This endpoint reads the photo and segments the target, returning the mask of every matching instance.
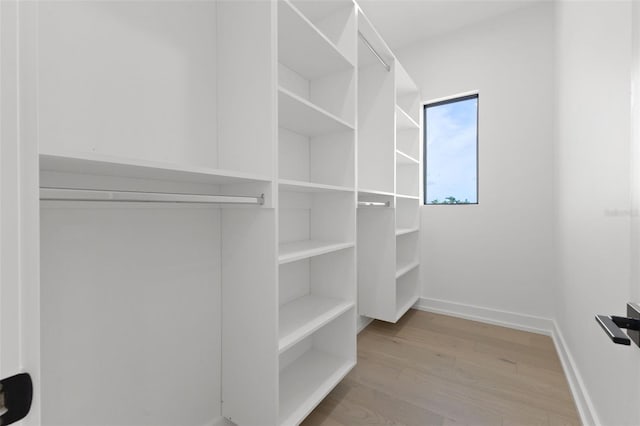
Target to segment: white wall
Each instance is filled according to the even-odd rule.
[[[92,425],[209,425],[220,417],[221,332],[220,234],[219,210],[203,208],[153,208],[134,206],[107,206],[88,208],[86,204],[47,202],[41,210],[41,242],[42,424],[47,425],[85,426]]]
[[[516,321],[522,320],[535,327],[539,322],[519,314],[548,318],[552,316],[552,282],[553,270],[552,221],[553,58],[553,8],[550,3],[512,13],[425,41],[398,51],[398,58],[422,90],[423,98],[429,100],[474,90],[479,90],[479,204],[472,206],[423,206],[421,210],[423,295],[432,307],[450,308],[470,312],[471,308],[452,304],[473,305],[488,309],[520,313],[506,318]]]
[[[558,261],[557,323],[574,361],[574,367],[582,379],[595,415],[592,423],[607,425],[640,425],[639,401],[640,353],[637,349],[612,344],[593,320],[594,313],[625,314],[625,304],[630,298],[630,172],[630,86],[631,48],[631,2],[560,2],[557,11],[557,96],[556,206]]]

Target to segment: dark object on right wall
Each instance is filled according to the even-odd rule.
[[[640,305],[635,303],[627,303],[627,317],[596,315],[596,320],[600,325],[612,341],[617,344],[628,345],[633,341],[636,345],[640,347]],[[627,333],[625,334],[622,329],[628,329]]]

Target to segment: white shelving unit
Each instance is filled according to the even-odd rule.
[[[356,364],[356,313],[395,322],[412,304],[417,293],[418,185],[413,173],[421,167],[416,90],[376,30],[351,0],[275,0],[271,1],[160,2],[40,2],[37,34],[23,27],[33,52],[25,52],[25,85],[35,92],[24,108],[25,117],[35,117],[33,157],[22,171],[43,188],[138,193],[255,198],[255,205],[160,202],[80,201],[42,200],[27,216],[41,221],[36,244],[25,264],[39,265],[40,320],[35,338],[42,354],[36,400],[42,401],[41,424],[215,424],[222,416],[241,426],[298,425]],[[360,31],[391,67],[388,71],[358,40]],[[358,200],[382,203],[383,207],[357,208]],[[123,402],[118,410],[105,409],[104,401]]]
[[[420,95],[416,86],[364,15],[359,14],[359,29],[370,45],[389,66],[387,70],[364,42],[359,42],[358,143],[358,200],[389,203],[389,208],[364,206],[358,209],[358,310],[360,315],[395,323],[419,298],[419,222],[418,217],[421,168],[419,110]]]
[[[355,158],[356,78],[355,57],[356,29],[354,4],[348,1],[318,2],[278,0],[278,141],[279,289],[279,331],[278,420],[281,425],[298,425],[355,364],[356,267]]]
[[[420,253],[419,235],[420,179],[421,171],[420,100],[420,92],[415,84],[401,64],[396,63],[395,99],[396,105],[396,125],[395,134],[396,158],[396,261],[397,265],[396,276],[396,322],[419,299],[421,287],[419,281]]]

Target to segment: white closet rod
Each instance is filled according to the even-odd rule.
[[[382,64],[388,72],[389,72],[391,68],[389,64],[387,64],[387,63],[369,42],[365,36],[359,31],[358,30],[358,35],[369,49],[374,55]]]
[[[59,188],[52,188],[42,187],[40,190],[40,200],[69,201],[87,201],[110,202],[137,202],[160,203],[190,203],[213,204],[229,204],[264,205],[264,194],[256,196],[214,195],[185,194],[175,193],[146,192],[130,191],[87,189]]]
[[[385,202],[371,202],[359,201],[358,204],[358,206],[369,207],[390,207],[390,203],[389,201]]]

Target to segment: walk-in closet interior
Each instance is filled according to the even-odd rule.
[[[416,302],[419,292],[419,209],[421,190],[421,98],[418,88],[356,3],[348,0],[188,1],[127,1],[37,2],[25,9],[24,30],[29,83],[35,91],[23,107],[37,122],[39,177],[39,244],[40,362],[31,417],[33,424],[77,426],[100,425],[236,425],[259,426],[299,424],[356,364],[356,332],[370,317],[394,323]]]

